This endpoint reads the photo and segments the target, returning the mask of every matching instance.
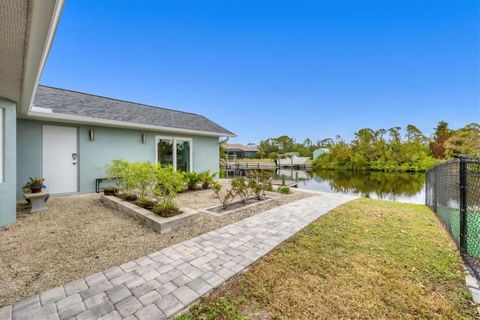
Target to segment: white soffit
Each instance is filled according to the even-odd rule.
[[[19,107],[17,112],[26,114],[31,105],[39,79],[53,40],[63,6],[64,0],[0,0],[0,97],[15,101]]]
[[[0,96],[17,102],[20,100],[22,84],[25,41],[27,27],[29,0],[0,0],[0,37],[1,41],[0,50]]]

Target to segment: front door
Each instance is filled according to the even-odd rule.
[[[43,125],[43,173],[44,183],[51,194],[68,193],[77,192],[78,178],[77,162],[78,158],[77,151],[77,128],[73,127]]]

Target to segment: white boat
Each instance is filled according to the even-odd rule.
[[[308,161],[311,158],[307,157],[299,157],[295,155],[293,155],[293,156],[278,160],[278,164],[282,167],[299,166],[306,165]]]

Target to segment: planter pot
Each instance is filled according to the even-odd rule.
[[[31,188],[30,189],[32,193],[40,193],[42,190],[42,185],[33,185],[29,187]]]
[[[117,193],[117,189],[105,189],[107,190],[103,190],[104,194],[105,195],[112,196],[116,194]]]

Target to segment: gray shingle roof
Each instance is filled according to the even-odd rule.
[[[142,104],[68,90],[39,85],[36,94],[34,101],[34,106],[38,107],[51,109],[54,114],[73,115],[105,120],[111,120],[127,122],[180,129],[183,129],[216,133],[220,135],[234,135],[233,133],[205,117],[200,115]]]

